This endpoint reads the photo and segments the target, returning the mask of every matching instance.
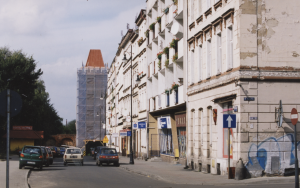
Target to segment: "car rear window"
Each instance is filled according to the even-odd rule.
[[[30,147],[25,147],[23,151],[23,153],[34,153],[39,154],[40,152],[40,148]]]
[[[68,149],[67,152],[67,154],[80,154],[81,153],[80,149]]]
[[[102,149],[101,152],[101,154],[116,154],[117,153],[115,149]]]
[[[60,150],[65,150],[65,148],[64,147],[60,147]]]

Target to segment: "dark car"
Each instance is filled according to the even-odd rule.
[[[118,154],[115,148],[100,148],[100,150],[97,154],[96,161],[96,165],[101,166],[102,166],[103,163],[106,163],[108,166],[111,162],[112,163],[116,166],[119,167],[119,159]]]
[[[41,171],[43,167],[43,165],[44,159],[41,147],[33,146],[24,146],[20,154],[19,163],[19,169],[23,169],[21,168],[25,166],[29,166],[38,167]]]
[[[63,156],[64,156],[65,151],[65,147],[60,147],[60,155]]]
[[[40,146],[42,150],[43,155],[44,159],[43,157],[44,161],[43,159],[43,166],[44,164],[47,168],[48,167],[50,163],[49,156],[48,152],[45,146]]]
[[[95,161],[96,159],[97,153],[99,153],[100,149],[103,148],[109,148],[106,146],[97,146],[94,151],[94,157],[93,155],[94,159]]]
[[[46,146],[50,148],[53,154],[53,157],[57,157],[61,156],[60,149],[59,147],[53,146]]]
[[[51,166],[53,163],[53,157],[54,157],[52,152],[50,148],[49,147],[45,147],[46,151],[47,149],[49,163]]]

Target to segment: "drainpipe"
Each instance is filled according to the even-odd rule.
[[[188,141],[189,143],[188,138],[188,127],[189,123],[188,118],[189,120],[188,116],[189,112],[188,114],[188,95],[186,95],[186,147],[188,151],[189,146]],[[188,45],[186,45],[186,55],[185,53],[186,57],[186,92],[187,94],[188,82],[188,75],[187,77],[188,73]],[[186,25],[187,28],[186,37],[185,43],[187,44],[188,36],[188,11],[189,13],[188,8],[188,1],[185,2],[187,2],[186,5],[187,7],[186,8],[187,12],[186,17],[186,23],[187,21]],[[186,154],[187,159],[186,157],[186,166],[185,168],[189,167],[188,166],[188,158]]]

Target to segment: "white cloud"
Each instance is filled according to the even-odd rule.
[[[113,59],[119,43],[121,39],[121,29],[126,33],[126,26],[128,22],[132,28],[136,13],[146,6],[145,1],[133,0],[124,2],[124,0],[113,0],[109,1],[105,0],[45,0],[41,1],[31,0],[9,0],[11,1],[0,0],[0,34],[0,46],[9,46],[11,50],[16,50],[21,49],[26,53],[33,56],[38,62],[38,67],[40,67],[44,73],[42,77],[46,84],[46,88],[50,95],[51,101],[61,117],[69,119],[75,119],[76,115],[76,81],[77,77],[76,72],[83,62],[85,63],[90,49],[101,49],[105,63],[110,63]]]

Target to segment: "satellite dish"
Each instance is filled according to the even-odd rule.
[[[183,36],[183,28],[178,22],[174,22],[171,28],[171,33],[178,38],[182,38]]]

